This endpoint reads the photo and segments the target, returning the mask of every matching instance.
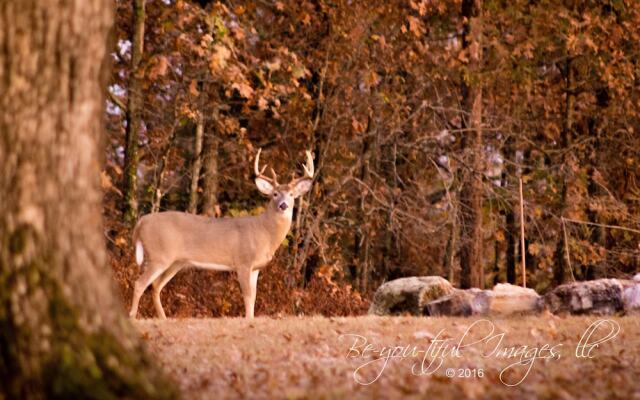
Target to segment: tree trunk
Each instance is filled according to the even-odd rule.
[[[102,206],[99,178],[102,158],[102,126],[107,76],[107,37],[112,21],[112,3],[105,0],[84,0],[80,2],[48,2],[23,0],[0,3],[0,127],[0,307],[0,398],[157,398],[175,395],[164,378],[157,373],[134,338],[135,332],[123,314],[106,268],[105,246],[101,220]]]
[[[517,203],[514,199],[509,205],[505,213],[505,238],[506,244],[505,265],[507,282],[511,284],[516,284],[516,269],[517,265],[516,250],[517,237],[518,237],[517,231],[515,210],[517,209]],[[515,181],[517,173],[515,165],[516,161],[516,154],[514,146],[514,139],[511,137],[505,141],[505,156],[507,161],[502,180],[504,188],[515,189]]]
[[[203,198],[202,211],[204,215],[220,217],[220,210],[218,202],[218,187],[219,183],[218,162],[218,150],[219,144],[218,139],[215,134],[215,131],[212,127],[212,134],[207,136],[205,142],[204,167],[203,186]]]
[[[124,215],[127,222],[134,222],[137,218],[138,207],[137,190],[137,173],[139,156],[138,151],[138,137],[141,126],[143,102],[141,79],[142,70],[140,66],[143,52],[145,23],[145,0],[134,0],[133,25],[133,33],[131,55],[132,59],[129,82],[126,118],[126,132],[124,178],[123,188],[124,196]]]
[[[469,52],[468,76],[463,77],[462,92],[463,107],[465,112],[463,117],[464,125],[468,130],[463,137],[463,146],[471,158],[471,166],[470,177],[465,183],[461,193],[461,247],[460,252],[461,274],[460,281],[463,288],[475,287],[484,288],[483,253],[482,214],[482,201],[483,193],[482,179],[484,165],[483,161],[482,132],[482,88],[479,73],[481,69],[482,56],[481,41],[481,20],[482,0],[462,0],[462,14],[464,19],[463,48]]]
[[[366,292],[368,285],[368,281],[370,257],[370,243],[369,224],[363,223],[367,220],[366,211],[369,192],[363,188],[359,201],[359,207],[357,211],[357,220],[363,221],[355,232],[354,243],[354,252],[356,256],[357,264],[356,262],[358,287],[362,293]],[[360,181],[369,185],[371,165],[375,156],[373,156],[375,144],[373,143],[375,139],[371,133],[371,119],[369,116],[362,143],[361,158],[361,167],[359,177]]]
[[[517,260],[516,256],[517,252],[516,250],[517,236],[516,234],[517,230],[515,214],[513,207],[515,203],[511,208],[506,211],[505,222],[506,226],[505,230],[506,248],[506,256],[505,258],[507,282],[511,284],[516,284],[516,276]]]
[[[398,256],[398,241],[400,240],[397,233],[393,228],[393,216],[395,208],[398,203],[398,190],[399,186],[397,170],[398,154],[397,143],[394,142],[392,146],[386,146],[389,162],[385,173],[387,181],[391,187],[391,203],[389,209],[386,211],[383,248],[380,261],[375,264],[380,266],[374,269],[378,280],[385,280],[394,264],[397,265]],[[382,130],[378,130],[380,136],[381,134]],[[437,274],[441,276],[441,271]]]
[[[561,147],[564,151],[572,144],[573,119],[575,98],[574,87],[574,72],[571,58],[568,58],[565,65],[565,90],[566,94],[564,122],[561,137]],[[566,253],[564,236],[561,234],[556,247],[555,255],[556,263],[554,271],[554,282],[558,285],[562,284],[565,279],[565,273]],[[560,213],[563,214],[567,204],[567,195],[571,181],[569,177],[570,171],[563,169],[564,176],[561,177],[562,184],[560,198]],[[564,152],[562,158],[561,164],[566,168],[568,160],[571,156],[568,152]]]
[[[164,147],[156,175],[153,185],[152,192],[153,194],[151,211],[152,213],[159,212],[163,194],[162,187],[167,167],[170,152],[172,148],[178,128],[174,125],[170,135]]]
[[[457,240],[459,235],[459,225],[457,219],[457,211],[454,207],[452,214],[449,235],[445,249],[444,259],[443,260],[444,270],[447,274],[447,278],[454,286],[458,277],[456,273],[455,258],[457,244]]]
[[[198,199],[198,186],[202,162],[202,152],[204,132],[204,120],[203,115],[200,111],[197,118],[194,148],[194,157],[192,165],[192,169],[189,201],[188,212],[195,214],[197,213]]]
[[[494,257],[493,274],[494,272],[493,281],[494,286],[499,283],[501,283],[500,272],[501,269],[500,266],[502,258],[502,246],[500,240],[494,240]]]
[[[598,168],[603,162],[602,158],[599,153],[602,147],[601,132],[600,134],[601,115],[605,114],[606,109],[609,105],[609,99],[610,97],[608,89],[604,88],[596,91],[597,106],[600,112],[590,117],[588,126],[590,138],[593,138],[593,149],[589,158],[590,167],[588,169],[588,194],[590,199],[599,198],[607,194],[597,181],[599,173]],[[592,243],[597,243],[597,245],[603,248],[607,248],[607,230],[601,226],[593,226],[590,239]],[[586,273],[586,280],[597,279],[605,275],[605,272],[602,267],[606,262],[600,261],[601,262],[589,264]],[[608,222],[602,214],[607,214],[589,209],[587,211],[588,221],[599,224],[607,224]]]

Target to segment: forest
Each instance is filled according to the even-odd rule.
[[[351,398],[535,399],[638,398],[640,363],[640,98],[640,5],[634,0],[0,0],[0,399]]]
[[[521,283],[523,246],[527,285],[542,293],[565,281],[626,276],[638,269],[640,166],[637,149],[640,11],[632,1],[400,1],[358,2],[344,1],[208,2],[116,1],[115,42],[106,111],[107,141],[102,182],[109,254],[124,299],[129,298],[136,271],[132,266],[130,230],[139,216],[156,211],[178,210],[218,217],[259,213],[265,202],[253,186],[252,161],[258,149],[263,148],[263,159],[281,175],[299,173],[305,149],[313,152],[317,172],[312,191],[297,202],[292,230],[258,285],[278,296],[256,300],[259,313],[350,315],[362,313],[376,288],[385,281],[413,275],[441,275],[459,287],[490,287],[499,282]],[[228,274],[202,271],[181,272],[167,287],[165,296],[174,315],[224,316],[238,314],[242,306],[234,285]],[[521,245],[519,181],[522,185],[525,246]]]

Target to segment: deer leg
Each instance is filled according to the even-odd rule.
[[[145,266],[145,269],[143,273],[136,281],[134,287],[133,299],[129,315],[132,319],[136,317],[140,298],[143,294],[146,289],[161,273],[165,271],[164,264],[158,263],[151,263],[147,262]]]
[[[254,310],[257,292],[257,284],[258,276],[260,271],[258,270],[252,270],[251,273],[251,282],[250,282],[252,290],[251,291],[250,307],[251,313],[251,318],[253,318],[254,314]]]
[[[254,310],[257,288],[257,282],[259,270],[246,271],[244,270],[238,270],[238,278],[242,291],[245,308],[245,317],[248,319],[253,319],[254,315]]]
[[[179,263],[175,263],[159,277],[153,281],[153,298],[156,311],[157,315],[162,319],[166,319],[166,316],[162,306],[160,295],[161,291],[172,278],[181,270],[183,266]]]

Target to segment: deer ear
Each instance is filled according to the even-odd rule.
[[[303,179],[296,183],[296,184],[292,189],[292,195],[295,199],[296,198],[308,192],[311,187],[312,183],[312,179]]]
[[[274,189],[271,183],[264,179],[259,177],[258,176],[255,180],[256,185],[260,192],[264,194],[265,195],[270,196],[272,193]]]

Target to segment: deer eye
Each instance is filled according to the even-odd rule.
[[[274,198],[278,196],[278,193],[276,192],[274,192],[273,195]]]

